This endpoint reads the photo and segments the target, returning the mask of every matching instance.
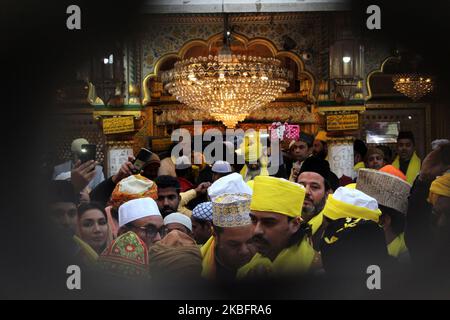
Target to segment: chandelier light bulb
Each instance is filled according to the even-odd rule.
[[[392,79],[394,84],[394,88],[399,92],[410,98],[415,101],[419,100],[421,98],[429,93],[433,90],[433,82],[431,78],[418,75],[419,74],[412,73],[410,74],[400,74],[394,75]]]
[[[174,96],[181,102],[192,108],[208,112],[218,121],[222,122],[228,127],[234,128],[238,122],[243,121],[250,113],[274,100],[285,91],[289,85],[288,78],[288,71],[280,66],[281,61],[277,59],[240,55],[230,55],[232,59],[223,59],[228,54],[229,46],[224,46],[218,56],[214,56],[189,58],[175,63],[174,69],[164,73],[162,78],[168,92]]]

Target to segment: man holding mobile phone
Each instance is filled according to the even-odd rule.
[[[66,180],[70,179],[70,173],[73,168],[77,165],[78,161],[82,162],[84,153],[83,150],[83,145],[89,145],[89,142],[84,138],[78,138],[73,140],[71,145],[72,159],[65,162],[54,167],[54,170],[52,178],[54,180]],[[95,172],[94,176],[88,185],[91,190],[103,181],[105,180],[102,167],[99,165],[95,165]]]

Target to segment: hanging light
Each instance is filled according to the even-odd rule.
[[[401,93],[410,98],[414,101],[418,100],[429,93],[433,90],[433,81],[431,77],[424,76],[417,73],[405,73],[403,74],[397,74],[392,77],[394,84],[394,88]]]
[[[193,108],[209,112],[217,120],[222,122],[228,127],[234,128],[238,122],[242,121],[254,110],[264,106],[274,100],[284,92],[289,85],[288,79],[288,71],[281,67],[281,61],[277,59],[253,56],[233,54],[230,45],[231,32],[227,29],[227,19],[225,19],[224,45],[217,55],[213,55],[194,57],[176,62],[173,69],[166,72],[162,75],[163,81],[167,82],[164,88],[179,101]]]
[[[347,31],[346,31],[330,46],[330,76],[336,92],[346,101],[354,99],[360,99],[361,97],[360,91],[358,87],[359,83],[362,79],[363,66],[364,48],[357,38]]]

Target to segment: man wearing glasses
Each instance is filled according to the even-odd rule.
[[[166,234],[166,229],[164,225],[163,219],[158,208],[158,206],[154,200],[150,198],[139,198],[141,199],[136,199],[126,202],[119,207],[119,226],[118,235],[131,231],[135,233],[146,243],[147,247],[151,247],[155,243],[161,240]]]

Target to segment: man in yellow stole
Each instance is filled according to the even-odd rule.
[[[226,281],[232,281],[236,279],[236,273],[238,269],[249,261],[255,252],[254,247],[250,242],[253,227],[249,216],[250,210],[250,202],[251,196],[243,193],[237,194],[224,194],[214,198],[212,202],[213,218],[213,234],[207,242],[201,247],[202,261],[202,276],[210,280]]]
[[[245,278],[265,274],[273,276],[296,275],[308,272],[318,257],[307,237],[308,224],[302,222],[301,216],[303,203],[305,196],[305,187],[287,180],[268,176],[257,176],[254,181],[250,215],[254,228],[252,239],[258,251],[249,263],[242,267],[238,272],[238,278]]]
[[[412,185],[416,177],[419,173],[421,168],[421,160],[417,155],[415,151],[415,141],[412,132],[408,131],[404,131],[399,133],[397,140],[397,156],[392,164],[396,168],[401,170],[407,177],[407,182]]]
[[[235,152],[241,153],[244,156],[245,164],[240,172],[245,182],[251,181],[257,176],[268,176],[269,174],[267,167],[267,160],[263,153],[263,148],[259,140],[259,134],[257,137],[249,141],[246,136],[244,140],[245,141],[241,144],[241,148]],[[249,143],[252,142],[252,144]]]

